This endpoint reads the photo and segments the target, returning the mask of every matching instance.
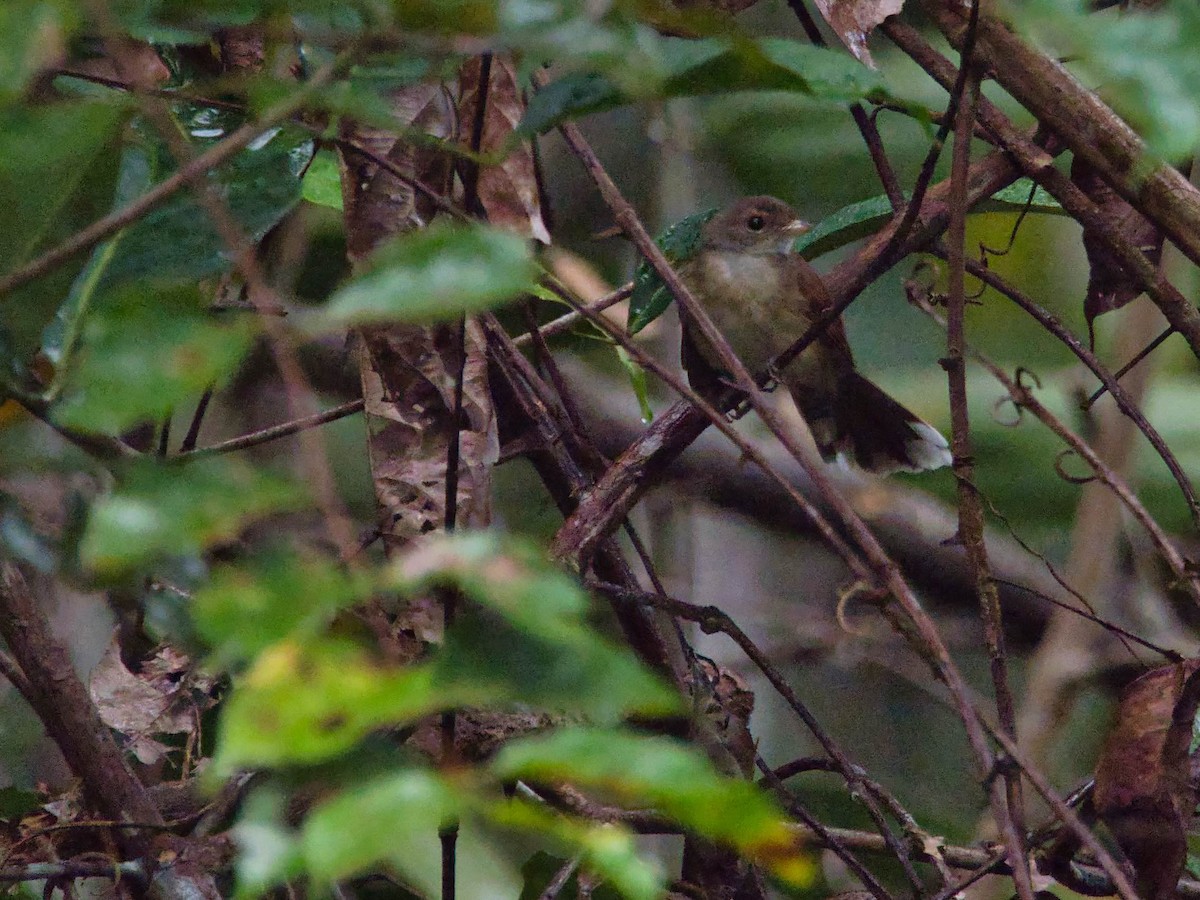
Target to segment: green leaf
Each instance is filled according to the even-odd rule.
[[[576,580],[565,572],[552,566],[536,548],[521,542],[502,539],[493,532],[477,531],[430,536],[424,543],[398,559],[388,574],[389,584],[406,593],[418,593],[437,586],[452,586],[462,591],[473,600],[500,613],[526,632],[554,639],[583,624],[589,599]]]
[[[306,318],[305,325],[310,332],[337,331],[350,325],[391,321],[422,322],[449,320],[465,313],[480,311],[530,291],[538,273],[526,241],[516,235],[480,225],[436,222],[429,227],[401,235],[379,248],[371,257],[369,268],[335,293],[324,307]]]
[[[183,190],[130,226],[122,236],[117,252],[106,269],[102,285],[149,276],[160,279],[197,279],[232,269],[231,255],[207,214],[189,190]],[[312,136],[297,127],[287,126],[272,128],[220,168],[208,173],[207,179],[251,240],[260,240],[302,198],[302,174],[315,152]],[[175,172],[176,164],[166,145],[143,124],[137,128],[138,143],[127,148],[123,168],[129,175],[117,199],[118,209],[143,191],[131,191],[133,184],[155,184]],[[190,140],[194,153],[202,153],[245,122],[244,113],[181,102],[173,107],[175,119]]]
[[[574,578],[550,565],[535,548],[512,541],[501,541],[491,532],[474,532],[436,538],[397,560],[387,577],[389,584],[407,593],[421,593],[436,587],[454,587],[484,609],[465,613],[450,632],[434,664],[436,682],[456,692],[485,684],[496,700],[523,703],[549,709],[583,711],[598,721],[613,720],[635,711],[648,715],[667,714],[678,710],[678,698],[624,649],[615,647],[593,631],[586,621],[588,598]],[[502,655],[495,652],[497,645],[506,648]]]
[[[787,39],[737,37],[696,40],[660,39],[661,79],[655,82],[626,85],[624,89],[612,75],[595,72],[572,72],[538,91],[530,101],[517,133],[528,135],[543,133],[564,121],[616,107],[633,101],[754,90],[792,91],[832,102],[843,103],[885,93],[880,76],[842,53]]]
[[[582,713],[597,722],[616,722],[631,714],[662,716],[680,712],[680,699],[632,656],[628,649],[614,645],[584,626],[560,625],[553,636],[525,633],[499,617],[466,613],[449,633],[433,664],[435,684],[448,694],[481,693],[484,685],[493,703],[518,703],[553,712]]]
[[[0,273],[8,272],[29,259],[42,244],[47,233],[67,202],[87,179],[97,157],[109,150],[118,133],[126,108],[126,100],[114,97],[114,102],[105,103],[92,101],[64,102],[34,107],[17,107],[0,110],[0,195],[4,200],[4,226],[0,231]]]
[[[79,11],[71,4],[49,0],[6,0],[0,7],[0,104],[7,103],[19,98],[32,78],[39,72],[55,63],[70,34],[79,24]]]
[[[438,710],[490,702],[498,693],[493,687],[464,678],[451,685],[437,683],[435,669],[427,664],[400,668],[381,661],[364,649],[341,639],[323,638],[307,641],[285,640],[260,653],[227,702],[222,718],[222,740],[213,763],[215,772],[228,775],[240,768],[322,762],[347,752],[372,731],[382,727],[403,725]]]
[[[232,832],[239,851],[235,859],[235,870],[237,882],[235,897],[239,900],[261,897],[273,887],[298,876],[304,867],[299,833],[286,824],[288,800],[285,794],[275,787],[263,787],[251,791],[241,806],[239,818]]]
[[[616,351],[618,359],[628,376],[638,402],[642,420],[645,425],[653,421],[653,411],[649,401],[648,392],[648,384],[645,370],[642,367],[624,347],[617,346]]]
[[[873,234],[885,225],[894,215],[891,204],[885,194],[849,205],[830,215],[797,239],[793,248],[810,260]],[[971,213],[1004,212],[1020,211],[1027,207],[1032,211],[1047,214],[1064,214],[1058,202],[1042,188],[1027,178],[1022,178],[973,207]]]
[[[191,606],[198,632],[214,649],[221,662],[248,659],[288,636],[302,640],[319,634],[338,610],[368,597],[374,587],[368,578],[342,570],[325,558],[278,549],[255,561],[223,566],[215,571],[207,584],[195,593]]]
[[[378,863],[390,862],[428,896],[437,896],[440,879],[439,830],[459,815],[465,802],[448,783],[431,771],[419,769],[406,769],[371,781],[319,805],[308,817],[303,826],[303,844],[306,867],[314,878],[333,881],[361,873]]]
[[[152,288],[132,288],[104,299],[84,324],[80,353],[66,379],[63,397],[53,410],[56,422],[83,431],[117,433],[140,421],[165,418],[181,402],[233,377],[257,330],[257,320],[243,314],[214,314],[204,308],[204,302],[195,288],[163,286]]]
[[[341,180],[337,158],[331,151],[321,150],[316,154],[303,177],[303,199],[313,203],[339,210],[343,210],[343,202]]]
[[[519,778],[546,782],[567,781],[579,787],[608,791],[624,803],[653,806],[686,827],[713,840],[726,843],[771,869],[776,876],[795,886],[810,885],[815,875],[815,863],[803,850],[787,826],[783,814],[768,797],[748,781],[722,777],[696,748],[671,739],[587,728],[573,728],[509,743],[499,752],[491,767],[499,779]]]
[[[641,259],[635,271],[633,291],[630,298],[627,327],[631,334],[636,334],[665,311],[674,299],[658,274],[647,261]],[[690,259],[698,250],[703,226],[718,212],[717,208],[713,208],[691,215],[670,226],[656,238],[656,243],[672,265]]]
[[[1200,112],[1194,100],[1200,92],[1200,61],[1194,51],[1200,38],[1200,9],[1186,0],[1175,0],[1149,8],[1138,6],[1121,15],[1095,15],[1089,4],[1038,0],[1029,4],[1015,22],[1021,29],[1036,36],[1040,43],[1053,45],[1055,57],[1070,57],[1072,69],[1082,69],[1085,78],[1118,113],[1144,136],[1152,152],[1177,163],[1189,158],[1200,143]]]
[[[299,507],[304,497],[296,486],[226,457],[183,463],[168,463],[146,460],[131,464],[121,475],[116,489],[93,502],[79,551],[83,565],[97,575],[110,576],[125,573],[161,557],[195,554],[213,543],[234,538],[246,524],[270,512]]]
[[[492,820],[504,826],[550,837],[563,846],[564,851],[580,858],[587,869],[605,878],[608,883],[593,893],[593,898],[613,897],[615,893],[631,900],[654,900],[664,896],[664,874],[660,866],[638,854],[637,836],[626,827],[613,823],[581,822],[551,813],[546,807],[517,798],[502,806],[496,805],[491,810]],[[526,889],[521,896],[525,898],[535,877],[528,863],[523,869],[527,876]],[[572,879],[559,896],[565,898],[577,896]],[[556,873],[556,869],[545,876],[548,880]],[[533,892],[530,896],[539,897],[541,892]]]

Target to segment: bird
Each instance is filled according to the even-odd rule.
[[[792,247],[796,238],[810,228],[786,202],[770,196],[745,197],[719,211],[703,225],[697,250],[677,267],[680,278],[750,372],[761,373],[833,305],[822,276]],[[952,462],[945,436],[857,371],[841,318],[833,321],[815,341],[773,378],[787,389],[809,427],[822,458],[827,462],[841,458],[868,472],[881,474],[934,470]],[[683,324],[682,359],[691,384],[700,393],[710,395],[725,382],[726,372],[717,352],[685,310],[680,312]]]

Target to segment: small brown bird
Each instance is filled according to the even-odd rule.
[[[711,218],[703,228],[698,252],[678,267],[680,276],[750,371],[758,373],[806,331],[812,321],[833,305],[821,276],[792,247],[795,238],[809,228],[786,203],[767,195],[741,199]],[[779,375],[809,426],[822,457],[828,462],[841,454],[865,470],[878,473],[931,470],[950,464],[951,457],[945,437],[857,372],[840,318]],[[683,363],[696,390],[713,391],[724,370],[716,351],[684,314]]]

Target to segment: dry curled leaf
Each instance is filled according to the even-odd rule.
[[[871,68],[877,68],[867,46],[867,40],[874,29],[890,16],[898,14],[903,6],[903,0],[815,0],[817,8],[838,36],[855,57]]]
[[[485,525],[490,519],[490,467],[499,457],[498,439],[488,383],[482,336],[473,322],[467,324],[465,346],[460,346],[458,323],[431,325],[395,325],[362,329],[356,344],[368,429],[368,449],[385,549],[403,545],[446,524],[447,462],[452,442],[457,439],[460,453],[456,521],[465,526]],[[343,130],[351,142],[384,157],[406,177],[402,179],[365,155],[342,146],[342,174],[348,256],[359,265],[382,240],[429,223],[437,207],[411,183],[415,181],[447,197],[453,180],[453,159],[431,143],[380,129],[350,126]],[[440,139],[455,140],[461,133],[453,87],[441,82],[413,85],[394,91],[388,99],[399,124]],[[427,633],[432,611],[415,603],[407,627],[415,636]],[[455,419],[455,385],[461,368],[463,381],[462,417]]]
[[[489,74],[486,92],[482,85],[484,65],[480,56],[465,62],[460,72],[459,118],[466,138],[473,140],[475,129],[479,124],[479,153],[496,154],[507,148],[512,133],[524,115],[526,103],[513,62],[506,56],[494,55],[486,68]],[[478,171],[476,189],[480,205],[489,222],[549,245],[551,239],[543,218],[534,152],[531,142],[522,141],[511,148],[510,152],[497,164],[481,166]],[[482,120],[478,118],[481,96],[485,97]]]
[[[449,195],[453,160],[432,142],[416,141],[398,136],[396,131],[348,124],[342,128],[341,165],[347,252],[352,262],[359,263],[384,239],[428,223],[436,211],[436,205],[424,194],[411,185],[414,180],[444,195]],[[452,91],[445,83],[435,82],[412,85],[392,91],[388,99],[394,116],[401,127],[420,130],[435,139],[454,140],[459,136],[459,122]],[[353,149],[354,144],[364,148],[374,156],[385,159],[404,179],[382,167],[369,156]]]
[[[382,528],[386,545],[399,546],[443,526],[445,518],[447,452],[457,423],[461,425],[457,520],[464,525],[485,525],[490,519],[489,467],[499,458],[498,435],[489,393],[483,339],[474,323],[469,323],[466,332],[466,359],[463,365],[463,422],[455,423],[452,419],[459,359],[458,326],[453,324],[363,329],[360,342],[360,367],[366,412],[370,419],[369,453],[377,497],[386,517]]]
[[[1189,754],[1194,721],[1200,701],[1200,660],[1192,660],[1154,670],[1131,682],[1121,698],[1114,727],[1107,737],[1096,771],[1093,801],[1097,813],[1110,829],[1136,871],[1139,895],[1152,899],[1173,897],[1187,856],[1186,831],[1197,801]]]
[[[1113,191],[1096,170],[1077,156],[1072,165],[1071,176],[1074,183],[1098,206],[1103,217],[1123,235],[1124,239],[1156,265],[1160,260],[1163,244],[1163,235],[1153,224]],[[1094,347],[1093,321],[1100,315],[1123,307],[1142,293],[1142,283],[1120,263],[1094,231],[1084,227],[1083,242],[1089,265],[1089,279],[1085,297],[1084,312]]]
[[[134,674],[122,663],[118,643],[114,638],[90,675],[89,691],[103,722],[126,737],[128,749],[145,765],[160,761],[169,748],[158,740],[156,736],[181,734],[190,736],[198,730],[200,713],[214,703],[209,693],[212,686],[211,680],[195,673],[187,656],[169,647],[162,648],[144,665],[141,672]]]

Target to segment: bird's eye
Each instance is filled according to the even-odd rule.
[[[757,232],[762,230],[765,224],[763,217],[758,215],[753,215],[747,221],[747,227],[752,231]]]

